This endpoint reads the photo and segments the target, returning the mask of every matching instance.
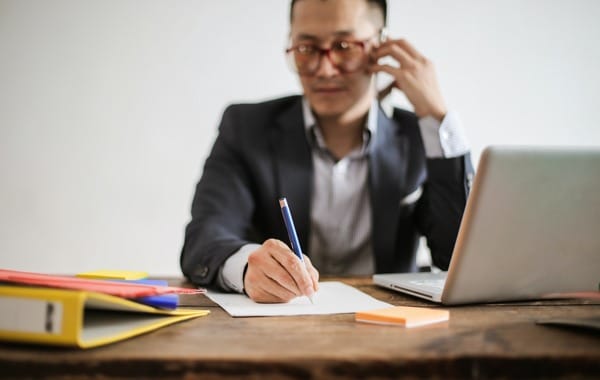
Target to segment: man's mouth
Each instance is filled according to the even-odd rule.
[[[312,90],[316,93],[321,93],[325,94],[334,93],[338,93],[344,91],[344,87],[334,86],[319,86],[321,87],[316,87]]]

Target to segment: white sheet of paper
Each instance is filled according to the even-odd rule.
[[[393,305],[378,300],[366,294],[351,286],[338,282],[320,282],[319,290],[313,297],[314,304],[311,304],[307,297],[299,297],[287,303],[273,304],[256,303],[243,294],[231,293],[221,293],[209,290],[206,294],[210,299],[218,304],[233,317],[270,316],[310,315],[327,314],[350,313],[358,311],[389,307]]]

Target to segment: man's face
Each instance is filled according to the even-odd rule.
[[[379,29],[373,19],[373,11],[365,0],[299,0],[294,6],[291,27],[291,44],[296,45],[300,43],[312,44],[323,49],[327,49],[342,41],[363,41],[369,39],[365,46],[367,55],[375,40]],[[358,70],[346,73],[336,67],[326,55],[322,55],[317,70],[311,75],[299,75],[305,96],[316,114],[321,117],[342,117],[346,115],[359,116],[367,112],[374,95],[374,90],[371,84],[372,75],[367,72],[365,67]]]

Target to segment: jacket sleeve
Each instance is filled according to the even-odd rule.
[[[473,175],[473,168],[469,154],[454,158],[427,159],[427,177],[424,187],[423,195],[419,202],[416,212],[417,223],[421,232],[426,236],[428,245],[431,251],[432,261],[435,266],[443,270],[447,270],[450,262],[470,188]]]
[[[191,209],[191,220],[185,229],[185,239],[180,258],[180,263],[183,274],[194,283],[203,286],[213,285],[220,267],[228,257],[249,241],[244,239],[250,224],[255,205],[252,194],[250,177],[242,152],[243,139],[239,136],[242,120],[236,106],[230,106],[224,112],[217,137],[211,152],[206,160],[201,178],[197,185]]]

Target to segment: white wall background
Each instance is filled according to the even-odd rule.
[[[56,273],[68,273],[103,268],[144,270],[157,275],[179,275],[178,259],[194,187],[213,140],[222,109],[230,102],[261,100],[300,91],[296,79],[286,67],[282,52],[288,30],[288,0],[185,1],[181,0],[0,0],[0,267]],[[391,36],[405,36],[436,63],[443,91],[450,106],[460,112],[472,144],[475,162],[484,146],[491,144],[600,145],[600,2],[595,0],[508,0],[406,1],[390,0]],[[406,102],[397,94],[396,102]]]

